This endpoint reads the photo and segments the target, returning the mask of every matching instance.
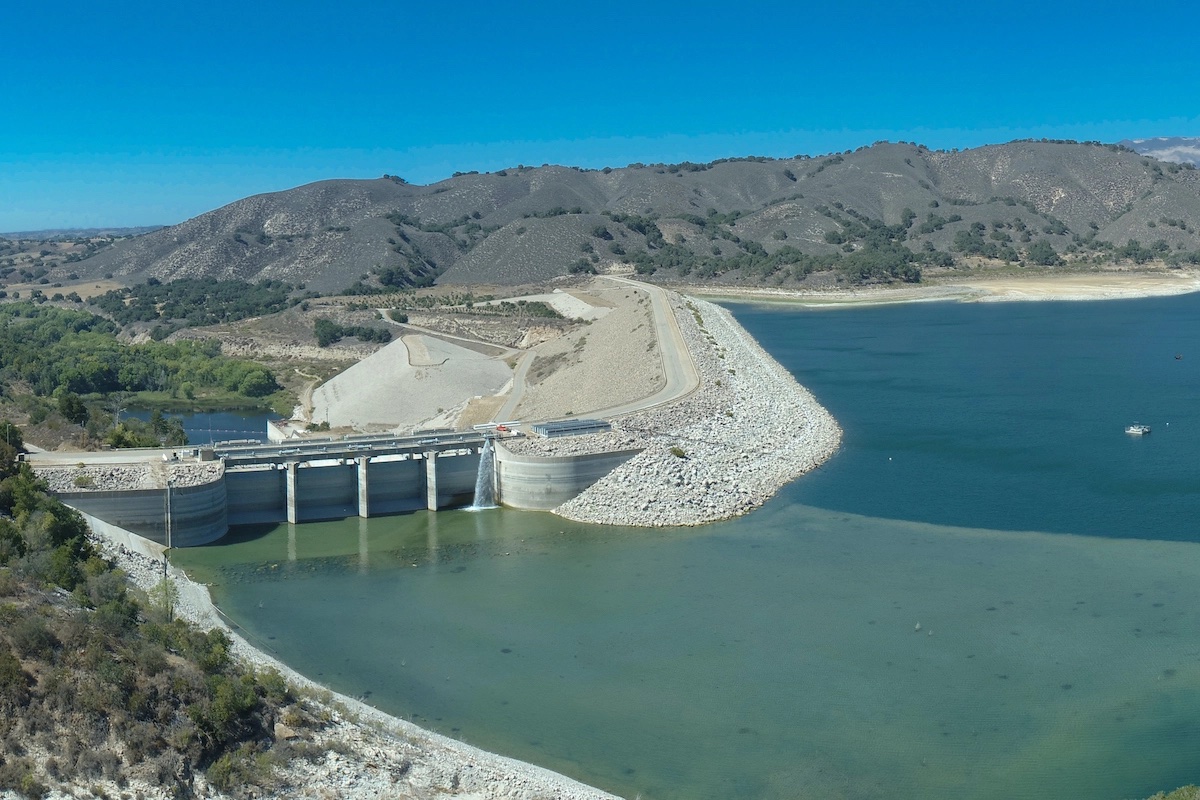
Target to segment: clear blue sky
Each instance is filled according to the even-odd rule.
[[[755,155],[817,154],[854,148],[881,139],[915,141],[937,148],[963,148],[1027,137],[1116,140],[1157,135],[1200,136],[1200,74],[1194,5],[1170,0],[1153,4],[1009,0],[1001,2],[862,0],[855,2],[560,2],[274,2],[42,2],[10,3],[0,20],[0,231],[174,223],[243,197],[327,178],[398,174],[415,183],[432,183],[455,172],[547,163],[594,167]]]

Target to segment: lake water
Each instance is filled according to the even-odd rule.
[[[821,311],[733,306],[739,321],[829,407],[846,431],[842,453],[747,518],[697,529],[656,531],[576,525],[536,512],[466,511],[240,530],[215,546],[176,551],[175,560],[214,586],[215,598],[255,641],[304,673],[393,713],[482,747],[547,766],[624,796],[650,798],[1129,798],[1196,781],[1200,772],[1200,495],[1195,454],[1199,441],[1200,296],[1106,303],[930,304]],[[1134,419],[1154,426],[1147,438],[1122,433]]]
[[[267,441],[266,424],[268,419],[280,419],[279,415],[253,411],[224,411],[220,412],[202,412],[181,414],[168,412],[163,415],[170,418],[181,418],[190,445],[200,445],[223,441],[252,439],[260,442]],[[133,417],[148,422],[153,412],[137,409],[124,412],[125,416]]]

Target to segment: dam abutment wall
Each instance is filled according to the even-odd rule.
[[[196,546],[212,542],[222,537],[229,528],[228,505],[225,480],[221,477],[214,481],[194,486],[174,486],[167,488],[65,492],[55,493],[63,503],[85,514],[164,546],[168,543],[168,511],[170,519],[170,544],[174,547]]]
[[[501,505],[519,509],[540,510],[554,509],[576,496],[613,470],[641,452],[641,448],[579,455],[553,456],[518,454],[511,451],[498,441],[495,448],[496,468],[496,495]]]

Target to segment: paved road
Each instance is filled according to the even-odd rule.
[[[631,279],[606,276],[607,280],[631,286],[648,294],[651,300],[659,353],[662,360],[665,383],[662,389],[647,398],[588,413],[590,417],[611,418],[672,402],[693,392],[700,385],[699,376],[684,340],[666,292],[663,288]]]
[[[129,449],[98,451],[46,451],[30,452],[25,455],[25,460],[36,466],[72,466],[81,462],[89,464],[113,464],[162,463],[164,455],[170,456],[176,452],[188,452],[195,448],[190,446],[181,446],[176,448]]]
[[[523,398],[526,385],[526,377],[530,367],[535,358],[535,353],[530,349],[521,355],[513,374],[513,385],[508,398],[492,418],[492,422],[504,422],[512,420],[517,407]]]

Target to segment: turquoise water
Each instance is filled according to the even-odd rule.
[[[238,531],[215,546],[177,552],[177,560],[214,587],[217,600],[253,639],[304,673],[403,717],[477,745],[550,767],[622,795],[649,798],[888,798],[1136,797],[1197,780],[1200,769],[1200,550],[1194,525],[1195,382],[1197,297],[1098,304],[926,305],[821,312],[734,307],[740,321],[831,408],[847,432],[843,451],[818,473],[798,481],[750,517],[697,530],[650,531],[575,525],[541,513],[457,511]],[[1125,436],[1122,427],[1137,418],[1155,427],[1144,440]]]

